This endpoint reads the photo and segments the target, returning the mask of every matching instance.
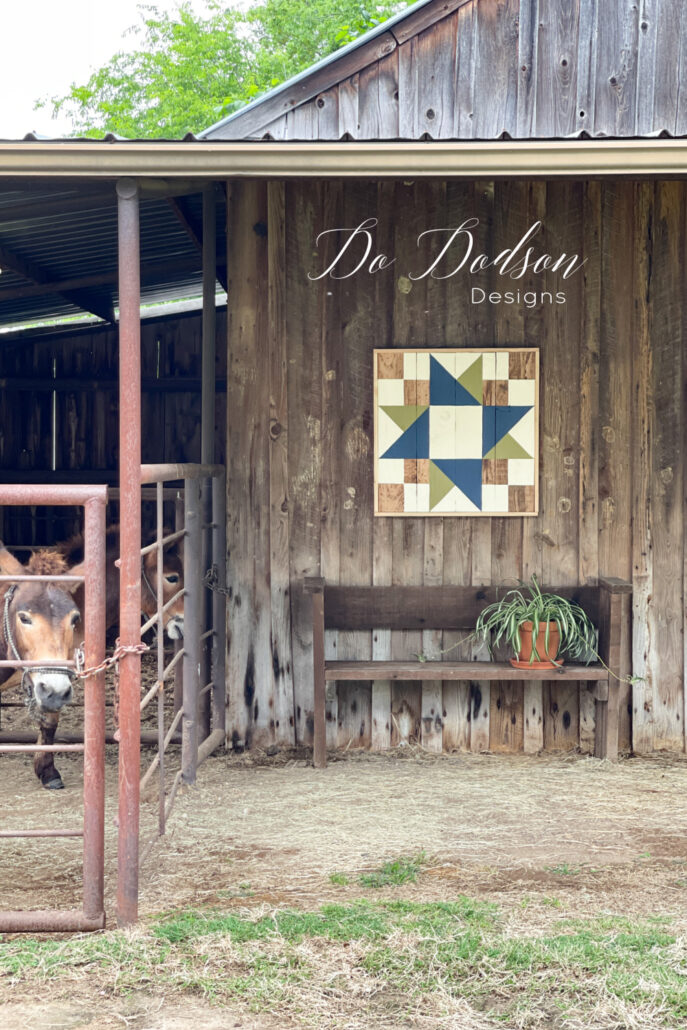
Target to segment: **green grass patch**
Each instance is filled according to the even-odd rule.
[[[396,886],[408,883],[415,883],[418,875],[423,864],[427,862],[425,852],[420,852],[417,856],[410,858],[403,857],[384,863],[379,870],[366,874],[361,875],[358,879],[359,885],[367,888],[378,889],[388,886]]]
[[[259,1011],[320,1013],[323,993],[334,977],[352,975],[367,998],[394,996],[409,1010],[436,999],[437,1013],[453,1000],[468,1004],[497,1022],[530,1027],[536,1013],[554,1008],[575,1025],[584,1025],[602,1004],[608,1013],[608,1025],[683,1027],[687,1021],[687,951],[666,917],[636,919],[608,912],[592,918],[560,918],[544,932],[513,936],[512,916],[507,925],[498,906],[460,895],[449,901],[420,903],[399,899],[380,901],[366,899],[346,904],[324,905],[312,912],[287,909],[251,916],[213,910],[166,913],[133,933],[114,931],[58,941],[23,937],[0,945],[0,992],[19,983],[36,985],[87,979],[93,990],[121,994],[141,987],[170,994],[198,994],[221,1003],[234,998]],[[660,1013],[649,1022],[642,1019],[645,1012]]]
[[[348,877],[342,873],[336,872],[331,874],[330,873],[329,881],[331,884],[339,886],[347,886],[350,882]]]

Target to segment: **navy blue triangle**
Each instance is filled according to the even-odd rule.
[[[482,504],[482,459],[432,459],[435,465],[481,510]]]
[[[483,406],[483,428],[482,439],[483,455],[487,454],[521,419],[527,413],[532,410],[532,406]]]
[[[429,409],[427,409],[412,423],[381,457],[386,458],[400,458],[417,459],[429,457]]]
[[[479,406],[479,402],[430,354],[430,404],[446,406]]]

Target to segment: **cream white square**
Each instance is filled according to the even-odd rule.
[[[377,482],[381,484],[399,484],[403,482],[404,476],[404,459],[383,459],[379,458],[377,468]]]
[[[496,355],[493,353],[485,353],[483,356],[483,379],[492,380],[496,378]]]
[[[431,459],[444,458],[449,459],[482,458],[482,406],[430,406],[430,444],[429,455]]]
[[[521,405],[534,405],[535,401],[535,384],[534,380],[510,380],[508,384],[508,404],[516,406]]]
[[[382,406],[395,406],[404,405],[404,381],[401,379],[378,379],[377,384],[378,405]]]
[[[416,376],[418,380],[428,380],[430,373],[430,356],[429,352],[418,352],[416,355]]]
[[[416,352],[405,352],[403,356],[403,369],[404,379],[415,380],[418,378],[417,373],[417,358],[418,356]]]
[[[482,490],[482,511],[487,512],[508,512],[508,485],[483,485]]]
[[[529,486],[534,485],[534,473],[535,469],[534,460],[530,459],[508,459],[508,484],[514,486]]]
[[[429,508],[429,484],[404,484],[404,511],[408,513],[428,512]]]
[[[495,378],[498,380],[507,380],[509,376],[509,356],[508,352],[497,352],[495,356],[496,362],[496,373]]]

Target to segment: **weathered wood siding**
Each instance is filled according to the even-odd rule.
[[[683,749],[684,739],[684,440],[685,230],[687,186],[680,183],[253,183],[231,184],[229,245],[228,395],[230,635],[230,733],[248,746],[311,741],[313,701],[309,614],[302,576],[322,573],[330,583],[488,584],[536,574],[549,583],[593,582],[599,573],[633,579],[634,587],[633,639],[625,641],[625,666],[645,678],[632,687],[621,685],[620,747]],[[372,349],[374,347],[538,346],[541,350],[541,512],[537,518],[372,518]],[[573,685],[481,686],[349,683],[328,696],[329,744],[387,746],[406,738],[438,746],[499,750],[577,747],[591,751],[595,716],[586,691]],[[514,241],[537,218],[544,224],[536,246],[553,253],[577,252],[587,260],[584,271],[564,284],[566,304],[472,305],[467,278],[409,280],[407,271],[419,261],[416,236],[431,226],[456,226],[471,215],[480,218],[477,247],[493,254]],[[397,259],[392,268],[343,280],[309,280],[334,253],[331,241],[314,242],[324,227],[357,225],[367,217],[379,217],[375,248]],[[415,633],[330,634],[326,644],[332,657],[405,656],[443,642]],[[555,293],[562,283],[548,272],[543,281],[522,286]]]
[[[598,137],[687,133],[687,93],[682,83],[687,46],[687,5],[678,0],[438,0],[406,18],[374,41],[353,51],[216,129],[210,138],[338,139],[347,134],[354,139],[433,138],[496,138],[505,133],[514,138],[550,138],[585,132]]]
[[[84,471],[81,481],[89,481],[89,471],[111,472],[110,481],[116,480],[118,456],[118,334],[116,329],[96,329],[71,338],[4,340],[0,345],[0,479],[17,472],[44,480],[53,468],[53,402],[55,406],[55,467],[58,473]],[[196,315],[143,323],[141,337],[142,375],[142,450],[144,462],[193,461],[200,460],[200,405],[201,319]],[[70,509],[0,509],[0,535],[10,544],[40,544],[57,542],[74,531],[77,515]],[[217,461],[224,461],[225,392],[218,392],[216,422]],[[217,376],[225,379],[226,349],[221,343],[217,348]],[[226,338],[226,312],[218,311],[217,340]],[[45,388],[46,381],[54,381],[55,392]],[[183,379],[191,380],[190,389],[183,389]],[[42,389],[36,389],[37,380],[42,380]]]

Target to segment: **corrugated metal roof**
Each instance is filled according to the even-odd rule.
[[[4,190],[0,182],[0,330],[27,323],[44,322],[95,310],[101,312],[117,306],[117,205],[114,183],[64,185],[27,181],[21,186],[13,183]],[[141,294],[143,304],[198,297],[202,294],[202,264],[199,250],[167,197],[142,197],[140,206]],[[179,201],[190,222],[200,230],[202,223],[202,194],[184,195]],[[220,201],[217,213],[218,255],[225,253],[224,204]]]

